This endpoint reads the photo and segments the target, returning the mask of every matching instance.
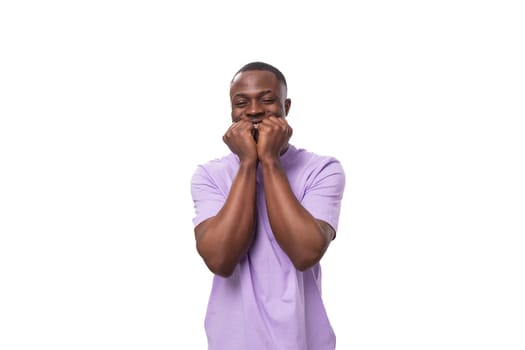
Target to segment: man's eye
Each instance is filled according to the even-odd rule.
[[[244,107],[248,104],[247,103],[246,101],[238,101],[234,103],[234,106],[239,108]]]
[[[266,104],[270,104],[274,102],[274,99],[263,99],[262,102]]]

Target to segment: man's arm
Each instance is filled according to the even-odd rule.
[[[271,227],[274,234],[281,247],[290,258],[295,267],[299,270],[303,271],[316,264],[322,257],[335,235],[334,229],[327,223],[312,216],[299,202],[292,191],[285,173],[278,160],[262,162],[262,167],[266,204]]]
[[[284,118],[277,118],[271,117],[264,120],[259,127],[259,140],[257,148],[260,164],[262,168],[263,181],[266,203],[270,224],[275,237],[281,247],[289,257],[294,265],[299,270],[305,270],[314,265],[322,258],[331,241],[335,236],[335,231],[329,224],[312,216],[299,202],[292,191],[286,175],[280,163],[280,157],[282,153],[288,146],[288,141],[292,134],[292,130]]]
[[[223,206],[215,216],[204,221],[195,227],[195,233],[197,249],[207,266],[214,273],[227,278],[234,270],[236,265],[246,253],[252,241],[255,225],[256,210],[255,206],[256,200],[256,182],[257,160],[255,145],[252,134],[252,124],[247,122],[239,122],[231,126],[224,136],[224,140],[231,150],[239,156],[240,162],[239,169],[233,182],[229,193]]]

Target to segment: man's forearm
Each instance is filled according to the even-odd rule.
[[[251,243],[255,226],[256,171],[256,164],[241,164],[226,201],[224,205],[215,217],[208,219],[196,228],[197,249],[211,271],[222,276],[229,276],[239,261],[246,253]]]
[[[328,246],[330,240],[319,221],[314,218],[299,202],[292,191],[285,173],[279,161],[275,160],[262,163],[262,169],[267,209],[272,230],[278,242],[294,264],[300,271],[308,268],[319,261]]]

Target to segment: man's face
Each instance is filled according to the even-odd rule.
[[[272,72],[266,71],[253,70],[251,71],[242,72],[235,76],[230,88],[230,95],[232,112],[231,112],[233,123],[245,118],[249,119],[254,123],[260,122],[263,118],[271,116],[278,117],[285,117],[288,113],[291,101],[286,98],[286,88],[276,77]]]

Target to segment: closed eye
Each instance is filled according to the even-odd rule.
[[[238,102],[234,102],[234,106],[240,108],[244,107],[248,104],[247,103],[246,101],[236,101]]]

